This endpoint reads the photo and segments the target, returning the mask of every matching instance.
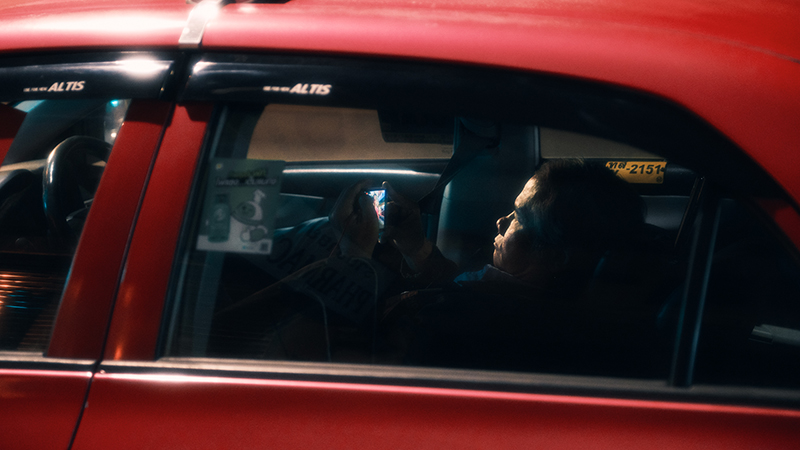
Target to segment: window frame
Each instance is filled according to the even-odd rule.
[[[363,106],[367,97],[378,95],[383,99],[401,99],[404,91],[398,87],[410,73],[415,74],[409,83],[422,83],[426,80],[455,80],[448,88],[457,91],[491,77],[501,78],[505,87],[500,96],[518,98],[517,87],[537,85],[536,93],[545,96],[541,110],[563,101],[570,106],[556,112],[557,121],[543,121],[542,125],[593,135],[626,143],[705,171],[709,179],[727,191],[741,194],[740,186],[755,185],[758,194],[770,195],[793,205],[784,191],[736,146],[692,113],[663,99],[621,88],[545,75],[456,66],[390,61],[369,62],[356,59],[307,57],[286,55],[268,56],[241,54],[200,54],[191,59],[187,80],[178,98],[186,103],[265,102],[272,98],[262,89],[266,79],[286,64],[289,70],[276,76],[283,80],[304,79],[309,71],[329,70],[331,86],[362,90],[342,106]],[[200,370],[226,370],[245,376],[252,371],[241,367],[263,367],[266,374],[294,379],[368,381],[383,384],[408,384],[425,383],[426,376],[415,377],[416,369],[408,369],[410,375],[401,381],[385,378],[379,368],[352,367],[332,371],[328,363],[311,363],[289,368],[281,363],[163,357],[164,334],[174,298],[176,277],[172,276],[164,305],[159,343],[153,343],[154,364],[146,364],[150,371],[185,363]],[[673,363],[674,375],[668,383],[666,395],[690,401],[739,401],[750,404],[787,405],[797,405],[793,391],[766,389],[755,394],[748,389],[711,387],[690,390],[692,351],[677,351]],[[454,369],[442,369],[431,377],[435,382],[472,388],[479,385]],[[597,388],[605,383],[582,380],[578,383],[593,392],[603,391],[603,395],[628,396],[623,388]],[[179,241],[171,266],[173,275],[180,267],[185,242]],[[714,163],[723,155],[733,168],[728,176],[720,172]],[[526,384],[536,387],[537,374],[524,374],[529,380],[510,389],[516,391]],[[703,289],[690,293],[688,301],[702,304]],[[662,398],[649,384],[640,394],[649,398]],[[698,327],[690,328],[678,342],[690,341],[699,331]],[[298,104],[328,104],[323,96],[314,101],[300,97]],[[207,154],[213,131],[208,131],[199,161]],[[180,235],[184,237],[191,208],[186,207]],[[118,365],[128,367],[127,363],[110,361],[104,364],[112,371]],[[694,256],[702,263],[705,251],[697,250]],[[427,88],[444,89],[443,84],[437,81]],[[695,322],[699,321],[702,308],[696,307]],[[193,169],[195,177],[202,170],[199,162]],[[197,194],[194,182],[190,198]],[[379,91],[388,84],[390,93]],[[444,94],[438,92],[435,98],[439,102]],[[236,89],[226,90],[225,85],[235,85]],[[217,119],[213,118],[208,123],[213,125]]]

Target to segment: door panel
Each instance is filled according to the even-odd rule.
[[[73,434],[85,397],[91,376],[91,367],[87,362],[81,370],[33,370],[0,368],[0,435],[3,449],[66,449]]]
[[[96,375],[87,409],[74,448],[195,448],[397,448],[547,448],[560,449],[679,448],[683,449],[792,448],[800,438],[800,412],[682,403],[396,386],[300,381],[136,373],[116,370]]]

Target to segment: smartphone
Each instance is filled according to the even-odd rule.
[[[372,198],[374,208],[379,221],[379,230],[383,230],[385,225],[385,209],[387,201],[387,194],[385,189],[372,189],[365,192]]]

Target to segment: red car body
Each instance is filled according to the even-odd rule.
[[[640,396],[641,386],[627,389],[613,380],[604,381],[615,395],[573,393],[568,378],[558,390],[532,388],[520,392],[414,383],[415,372],[405,369],[364,371],[360,383],[336,377],[349,369],[331,365],[327,381],[286,377],[294,369],[271,366],[266,378],[256,366],[232,373],[225,363],[165,361],[156,358],[171,270],[206,129],[212,116],[212,103],[150,100],[134,103],[119,134],[73,262],[45,356],[0,368],[0,447],[5,448],[425,448],[796,448],[800,439],[800,411],[795,390],[792,406],[758,406],[724,401],[724,392],[689,402],[669,388],[654,383],[649,395]],[[790,200],[762,205],[796,247],[800,247],[800,151],[800,5],[792,1],[635,1],[629,0],[527,1],[445,0],[427,4],[402,0],[292,0],[284,4],[234,3],[212,7],[207,22],[197,18],[199,6],[176,0],[122,2],[103,0],[68,1],[0,1],[0,58],[109,51],[220,52],[302,54],[448,63],[545,74],[621,87],[669,101],[693,112],[734,143],[782,187]],[[201,39],[181,42],[185,28],[201,20]],[[467,375],[480,381],[512,376],[479,372]]]

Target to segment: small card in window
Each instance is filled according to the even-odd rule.
[[[628,182],[640,184],[663,184],[667,163],[666,161],[607,161],[606,166]]]
[[[208,188],[206,194],[197,244],[197,250],[268,254],[272,252],[273,235],[285,161],[215,158],[211,162]]]

